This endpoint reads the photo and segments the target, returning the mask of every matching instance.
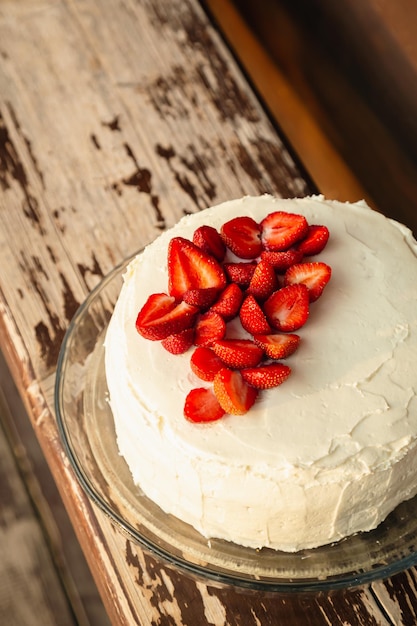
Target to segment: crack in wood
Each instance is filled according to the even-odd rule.
[[[414,570],[410,570],[402,572],[391,578],[386,580],[382,583],[395,607],[401,613],[401,626],[414,626],[417,622],[417,600],[416,596],[417,584],[416,578]],[[383,612],[390,625],[394,625],[395,619],[399,616],[390,616],[389,605],[384,606],[383,599],[375,592],[376,586],[373,589],[375,599],[381,612]]]
[[[23,199],[22,206],[24,214],[39,231],[41,235],[45,235],[45,230],[43,226],[37,198],[31,192],[26,170],[17,148],[13,142],[3,114],[0,110],[0,187],[5,191],[11,188],[13,183],[17,184],[20,188],[23,194]],[[32,152],[31,144],[23,134],[12,106],[8,103],[8,111],[14,125],[15,132],[20,136],[23,141],[31,161],[43,186],[43,178]]]
[[[77,268],[81,275],[84,283],[88,290],[90,288],[87,281],[87,276],[91,275],[96,276],[102,278],[104,277],[104,273],[101,268],[97,258],[93,251],[91,255],[92,261],[92,265],[90,266],[80,263],[77,264]]]
[[[190,156],[177,154],[173,146],[171,145],[165,147],[158,144],[155,147],[157,155],[166,161],[176,181],[184,192],[188,195],[199,210],[206,208],[216,196],[216,183],[210,177],[208,172],[210,164],[214,166],[213,159],[207,152],[203,155],[198,153],[196,147],[190,144],[188,148],[190,152]],[[184,166],[189,173],[191,173],[196,183],[192,181],[188,175],[175,166],[176,158],[180,165]],[[206,144],[206,148],[210,147]]]
[[[130,567],[134,569],[136,582],[142,589],[146,589],[149,603],[155,608],[155,614],[158,618],[149,622],[154,626],[175,626],[180,623],[186,626],[194,626],[198,624],[209,626],[218,626],[206,620],[204,602],[196,580],[164,563],[146,552],[139,554],[135,549],[134,545],[126,541],[126,559]],[[181,593],[175,592],[181,588]]]
[[[227,60],[221,55],[213,37],[213,32],[203,14],[197,12],[193,3],[183,0],[179,16],[179,6],[175,3],[167,3],[160,0],[152,3],[152,7],[148,9],[152,19],[161,29],[161,25],[176,33],[179,45],[190,55],[190,49],[198,53],[202,60],[195,65],[195,71],[188,79],[189,85],[196,81],[205,88],[206,93],[218,112],[222,121],[230,120],[234,121],[238,117],[242,117],[249,122],[259,122],[259,114],[250,99],[231,74]],[[173,76],[172,83],[176,84]]]
[[[108,122],[102,122],[102,127],[106,127],[112,131],[122,132],[121,131],[120,122],[120,117],[119,115],[115,115],[113,119]]]
[[[153,106],[162,119],[170,117],[174,119],[184,119],[190,117],[190,113],[185,103],[190,103],[197,108],[198,102],[197,94],[193,87],[193,81],[188,80],[184,69],[180,66],[173,66],[170,75],[158,77],[148,85],[147,90],[148,95]]]
[[[123,145],[126,153],[129,158],[133,163],[135,168],[131,174],[113,183],[110,187],[111,189],[120,195],[122,195],[122,186],[132,187],[136,188],[138,192],[149,196],[154,213],[156,217],[156,227],[161,230],[166,229],[166,224],[165,219],[159,205],[159,196],[153,192],[152,173],[148,168],[140,166],[139,162],[131,146],[125,142]]]
[[[20,254],[21,257],[20,266],[22,270],[28,277],[28,283],[38,296],[43,306],[50,324],[50,329],[42,319],[35,327],[35,335],[40,348],[40,353],[48,368],[56,365],[62,341],[64,337],[66,328],[61,322],[60,317],[52,309],[50,305],[50,299],[47,292],[43,287],[39,278],[43,276],[46,281],[50,280],[49,274],[43,266],[39,257],[32,255],[31,260],[27,260],[24,250]],[[59,276],[63,287],[62,291],[64,314],[65,319],[70,322],[80,304],[75,297],[65,276],[61,272]]]

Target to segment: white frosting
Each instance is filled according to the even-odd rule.
[[[325,544],[355,532],[375,528],[398,503],[417,493],[417,420],[415,364],[417,360],[417,245],[408,229],[369,209],[364,202],[353,204],[325,201],[321,196],[287,201],[264,196],[231,201],[182,219],[174,228],[163,234],[131,263],[106,336],[106,371],[119,448],[128,463],[135,482],[159,507],[196,527],[205,537],[217,537],[255,548],[265,546],[288,551]],[[183,418],[184,399],[190,389],[203,383],[192,374],[189,365],[190,353],[173,357],[158,343],[141,338],[134,327],[137,313],[151,293],[167,291],[167,244],[174,235],[192,238],[193,230],[203,223],[218,227],[233,216],[248,215],[259,221],[274,209],[304,214],[310,224],[325,224],[331,233],[327,247],[316,259],[330,264],[333,276],[320,299],[311,305],[310,318],[299,332],[302,341],[296,353],[287,359],[293,373],[281,387],[264,392],[245,416],[229,416],[211,424],[191,424]]]

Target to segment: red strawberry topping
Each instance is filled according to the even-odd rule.
[[[273,293],[264,305],[265,314],[270,325],[277,330],[285,332],[292,332],[302,327],[308,319],[309,311],[309,293],[307,287],[303,284],[293,284],[282,288]]]
[[[212,305],[211,310],[216,312],[223,317],[226,321],[233,319],[239,311],[243,298],[243,294],[241,288],[235,283],[230,283],[225,288],[215,303]]]
[[[226,284],[226,277],[223,268],[216,259],[199,248],[190,241],[181,237],[175,237],[170,241],[168,251],[168,284],[169,294],[177,299],[181,299],[184,293],[192,289],[212,289],[222,290]]]
[[[229,280],[232,282],[242,286],[243,287],[247,287],[250,283],[256,268],[256,262],[229,262],[224,264],[224,269]]]
[[[277,211],[271,213],[264,218],[261,223],[262,235],[262,243],[267,250],[273,250],[280,251],[288,249],[301,239],[306,236],[308,229],[308,223],[304,216],[281,211]]]
[[[285,272],[289,267],[295,263],[301,262],[303,257],[303,253],[298,249],[293,248],[288,250],[282,251],[278,251],[264,250],[261,254],[261,259],[267,261],[274,268],[276,272],[281,273]]]
[[[297,250],[301,252],[305,256],[310,256],[315,255],[321,252],[327,244],[329,237],[329,231],[327,227],[323,225],[310,225],[305,238],[297,244]]]
[[[258,301],[266,300],[277,288],[278,284],[276,275],[273,267],[265,260],[260,260],[256,267],[248,288],[248,293],[252,294]]]
[[[218,290],[215,288],[199,288],[195,289],[191,289],[187,291],[183,295],[183,300],[189,304],[197,307],[201,310],[208,309],[213,303],[216,299],[218,295]]]
[[[271,328],[260,305],[250,293],[245,299],[240,310],[239,315],[242,326],[247,332],[253,335],[257,334],[266,335],[271,332]]]
[[[258,389],[269,389],[280,385],[288,378],[291,372],[291,368],[285,364],[277,363],[273,363],[253,368],[242,369],[241,372],[243,379],[249,384]]]
[[[190,363],[191,368],[195,375],[202,380],[209,382],[213,382],[215,375],[224,367],[224,363],[209,347],[197,347],[191,356]]]
[[[142,308],[139,312],[136,321],[136,329],[144,338],[152,340],[162,340],[172,334],[181,332],[183,330],[192,326],[198,312],[197,308],[184,302],[176,303],[175,298],[159,292],[159,294],[152,294],[147,300]]]
[[[261,235],[261,230],[259,225],[255,220],[248,216],[237,217],[223,224],[220,233],[223,240],[227,247],[237,256],[243,259],[253,259],[259,256],[262,250]]]
[[[197,346],[189,359],[192,373],[213,387],[192,389],[187,395],[184,406],[184,417],[191,422],[211,422],[219,419],[226,413],[239,415],[247,412],[256,400],[260,390],[276,387],[287,379],[291,371],[288,365],[276,362],[293,354],[300,345],[300,336],[293,332],[303,326],[309,317],[310,303],[320,297],[331,276],[331,268],[323,262],[303,262],[303,257],[318,254],[330,238],[327,227],[320,225],[309,226],[304,216],[276,210],[267,215],[260,224],[248,216],[238,217],[226,222],[219,231],[206,224],[195,229],[192,242],[180,236],[171,239],[168,248],[168,293],[155,293],[148,297],[136,319],[136,329],[145,339],[160,340],[163,347],[172,354],[184,354],[193,344]]]
[[[220,404],[212,389],[204,388],[195,388],[188,393],[185,401],[184,410],[184,415],[188,421],[198,423],[216,421],[223,417],[225,411]]]
[[[295,352],[299,345],[300,341],[300,336],[292,333],[276,333],[274,334],[268,334],[264,335],[260,334],[255,334],[254,337],[255,342],[263,349],[267,357],[274,360],[282,359],[286,358]]]
[[[226,332],[226,322],[219,314],[210,310],[200,316],[199,317],[195,325],[195,329],[194,342],[196,346],[211,346],[216,341],[223,338]]]
[[[166,338],[161,341],[162,346],[169,352],[176,355],[184,353],[193,345],[194,339],[194,328],[190,327],[178,333],[171,334]]]
[[[215,377],[213,384],[213,390],[220,404],[226,413],[237,415],[243,415],[252,407],[257,397],[258,392],[254,387],[247,384],[243,379],[239,370],[233,370],[226,368],[222,368]]]
[[[285,285],[304,284],[308,289],[310,302],[316,301],[321,295],[331,276],[331,267],[322,262],[308,262],[294,265],[285,272]]]
[[[263,350],[252,341],[248,339],[224,339],[213,343],[212,348],[216,355],[217,354],[228,367],[240,369],[246,367],[253,367],[259,364],[263,356]]]
[[[223,262],[226,252],[226,247],[218,231],[213,226],[203,225],[196,229],[193,235],[193,243],[207,253],[215,257],[216,261]]]

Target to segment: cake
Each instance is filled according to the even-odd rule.
[[[251,548],[269,548],[291,552],[332,543],[352,534],[373,529],[400,503],[417,493],[417,417],[415,364],[417,360],[417,244],[408,228],[370,209],[365,202],[343,203],[318,196],[289,200],[265,196],[236,199],[182,218],[174,227],[162,234],[130,263],[105,338],[105,369],[118,446],[128,465],[135,484],[164,511],[191,525],[207,539],[218,538]],[[168,351],[160,338],[142,336],[137,327],[138,316],[153,294],[168,294],[169,284],[168,251],[172,239],[192,241],[195,230],[207,225],[220,232],[224,224],[244,215],[259,224],[272,212],[303,216],[309,225],[324,225],[330,235],[322,252],[302,259],[331,269],[320,297],[310,303],[308,315],[299,329],[282,332],[301,338],[292,353],[278,361],[286,374],[276,387],[257,390],[243,415],[224,412],[211,422],[193,422],[185,417],[186,399],[194,388],[212,388],[214,383],[201,381],[190,365],[194,346],[177,355]],[[247,337],[237,318],[226,322],[226,338]],[[228,249],[226,261],[252,263],[252,259],[239,259]],[[277,289],[284,289],[281,275]]]

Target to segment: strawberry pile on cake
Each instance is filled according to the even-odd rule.
[[[199,379],[213,383],[213,388],[198,387],[191,389],[185,399],[184,416],[192,422],[206,422],[220,419],[225,414],[245,414],[257,399],[259,390],[276,387],[285,381],[291,373],[290,365],[278,362],[294,353],[300,343],[300,335],[293,333],[306,324],[310,311],[310,304],[320,297],[331,276],[331,268],[326,263],[303,260],[321,252],[329,239],[329,229],[324,225],[310,225],[303,215],[274,210],[259,223],[249,216],[238,216],[224,223],[219,230],[207,224],[197,227],[191,240],[175,236],[169,242],[167,260],[168,273],[167,280],[168,293],[155,293],[149,296],[136,318],[136,329],[145,339],[161,341],[164,348],[174,354],[183,354],[193,346],[197,346],[190,358],[190,366]],[[231,327],[232,339],[228,335],[228,324],[236,319],[240,321],[240,333],[235,323]]]
[[[417,384],[414,372],[417,361],[417,245],[409,229],[368,208],[364,202],[352,204],[326,200],[321,196],[289,200],[263,196],[233,200],[183,218],[171,229],[162,234],[130,263],[105,338],[105,369],[118,446],[130,470],[135,486],[163,510],[195,528],[204,537],[231,541],[247,547],[292,551],[319,546],[377,526],[399,503],[417,494]]]

